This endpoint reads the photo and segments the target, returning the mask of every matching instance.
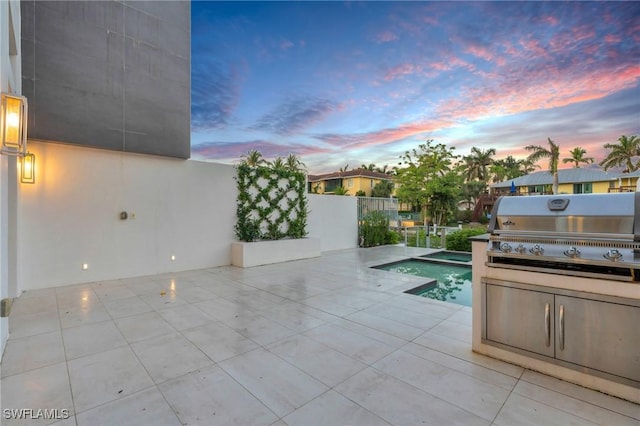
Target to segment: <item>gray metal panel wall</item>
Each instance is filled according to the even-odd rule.
[[[29,100],[29,137],[121,151],[185,158],[190,157],[190,1],[21,1],[23,93]]]

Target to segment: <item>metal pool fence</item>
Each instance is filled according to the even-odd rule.
[[[389,220],[390,225],[397,225],[399,220],[398,215],[398,200],[394,198],[368,197],[358,197],[358,221],[359,223],[369,214],[373,212],[379,212],[384,214]]]

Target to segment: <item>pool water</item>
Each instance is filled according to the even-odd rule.
[[[444,260],[462,262],[471,262],[472,258],[471,253],[451,251],[443,250],[445,251],[440,251],[433,253],[421,256],[419,257],[427,258]]]
[[[468,306],[472,306],[472,293],[471,289],[472,271],[471,267],[462,265],[440,262],[433,262],[426,260],[420,260],[411,259],[378,266],[374,268],[394,272],[430,278],[437,280],[437,283],[432,285],[424,285],[405,292],[442,301]]]

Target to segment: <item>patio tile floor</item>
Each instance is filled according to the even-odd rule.
[[[385,263],[427,250],[395,246],[325,253],[321,258],[245,269],[226,267],[76,285],[26,292],[16,300],[9,320],[11,333],[1,365],[0,393],[2,424],[113,425],[168,425],[191,424],[220,425],[347,425],[462,424],[466,425],[567,424],[640,425],[640,406],[471,352],[471,309],[402,293],[426,280],[367,268],[373,264]],[[58,420],[6,419],[6,409],[48,409],[67,410],[71,418]]]

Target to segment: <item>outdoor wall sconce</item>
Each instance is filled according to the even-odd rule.
[[[20,179],[21,183],[34,184],[35,182],[35,155],[32,153],[26,153],[22,158],[22,162],[20,172]]]
[[[27,101],[26,97],[2,93],[1,98],[0,125],[1,153],[6,155],[21,156],[27,155]]]
[[[0,118],[0,137],[1,143],[0,154],[21,157],[20,166],[20,182],[32,184],[35,183],[35,155],[27,152],[27,113],[28,107],[26,97],[5,93],[1,93]]]

